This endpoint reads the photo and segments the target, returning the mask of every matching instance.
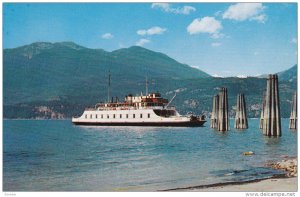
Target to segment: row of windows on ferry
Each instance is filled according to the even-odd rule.
[[[110,118],[117,118],[115,117],[123,118],[123,115],[121,114],[120,113],[118,117],[116,114],[111,115],[111,116],[107,114],[108,115],[103,115],[102,113],[101,115],[95,114],[93,117],[93,114],[90,114],[89,117],[90,119],[94,118],[98,119],[96,118],[101,118],[101,119],[105,118],[109,119]],[[136,114],[132,114],[132,118],[136,118]],[[150,118],[150,113],[148,113],[147,116],[147,118]],[[88,118],[88,114],[86,114],[85,117],[86,120]],[[129,114],[125,114],[127,115],[124,117],[129,118]],[[139,114],[141,115],[138,117],[143,118],[143,114]]]

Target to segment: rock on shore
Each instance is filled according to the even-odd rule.
[[[286,159],[278,162],[272,163],[267,164],[267,166],[269,166],[273,168],[273,169],[277,169],[286,171],[286,176],[289,177],[296,177],[297,175],[297,158],[294,158],[290,159]]]

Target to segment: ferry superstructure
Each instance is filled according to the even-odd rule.
[[[77,125],[95,125],[118,126],[170,126],[193,127],[202,126],[206,122],[204,116],[199,116],[191,115],[183,116],[178,113],[174,107],[169,106],[170,104],[167,99],[162,98],[160,93],[151,93],[147,95],[134,96],[130,94],[126,96],[124,102],[120,102],[116,99],[106,103],[100,103],[96,104],[94,108],[88,108],[84,110],[83,114],[79,117],[73,117],[72,122]],[[172,101],[176,95],[170,100]]]

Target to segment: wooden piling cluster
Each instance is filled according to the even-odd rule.
[[[260,122],[259,128],[262,129],[263,129],[264,116],[265,112],[264,113],[266,102],[266,93],[264,90],[263,96],[263,100],[261,113]]]
[[[281,126],[280,105],[279,95],[278,84],[278,77],[275,73],[275,75],[269,75],[268,79],[267,80],[267,87],[264,101],[263,101],[265,104],[263,110],[263,115],[262,126],[263,134],[267,136],[281,136]]]
[[[292,103],[291,108],[291,112],[289,124],[289,129],[297,129],[297,93],[295,92],[294,94]]]
[[[228,106],[228,101],[227,88],[225,88],[223,87],[219,93],[219,103],[218,120],[218,131],[228,131],[230,128],[229,123]]]
[[[227,88],[221,88],[221,89],[218,95],[214,96],[213,101],[213,109],[211,119],[211,128],[213,128],[219,131],[228,131],[230,128],[229,124],[228,107],[228,101]]]
[[[234,128],[239,129],[248,129],[248,122],[246,112],[246,107],[245,98],[244,94],[238,94],[237,99],[236,111],[236,115],[235,119]]]
[[[210,127],[216,129],[218,124],[217,119],[218,121],[218,117],[219,101],[219,95],[215,95],[213,98],[213,105],[211,119],[211,123]]]

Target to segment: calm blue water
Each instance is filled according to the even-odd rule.
[[[297,156],[297,132],[288,130],[288,120],[283,118],[282,123],[283,136],[279,138],[270,138],[263,136],[258,127],[258,119],[249,120],[250,130],[238,131],[234,129],[225,133],[220,133],[209,128],[209,124],[201,128],[117,127],[99,127],[73,126],[70,121],[46,120],[4,120],[3,139],[3,191],[148,191],[231,181],[239,181],[267,177],[279,172],[263,167],[266,161],[281,159],[281,155]],[[245,151],[252,151],[256,154],[249,157],[241,155]]]

